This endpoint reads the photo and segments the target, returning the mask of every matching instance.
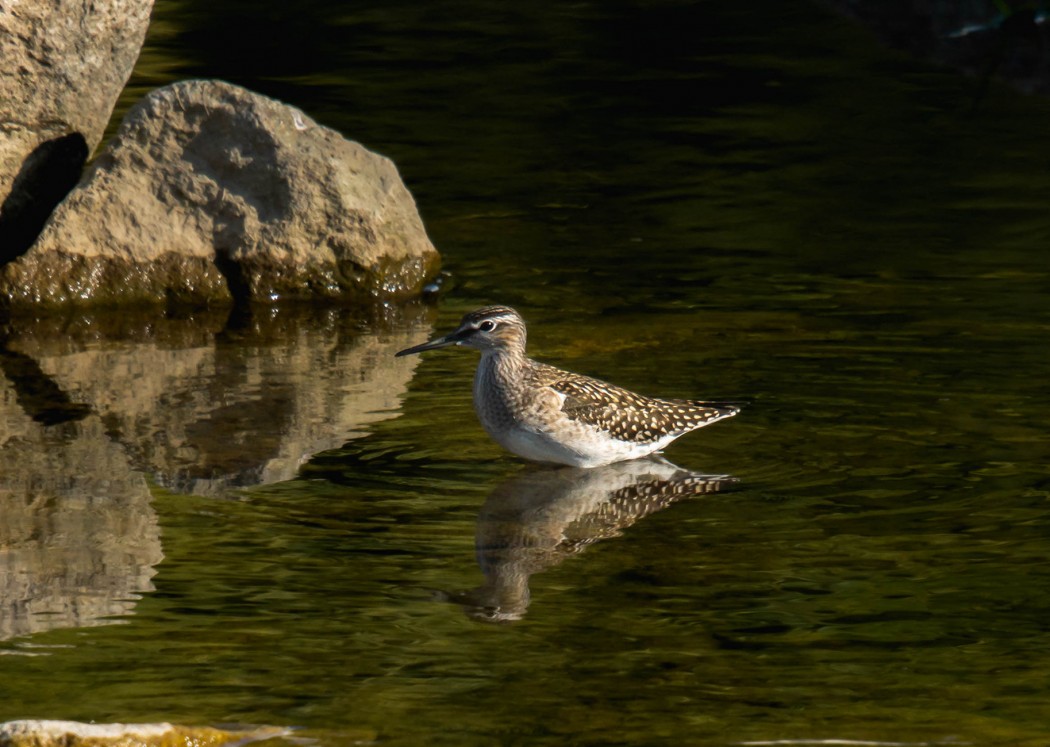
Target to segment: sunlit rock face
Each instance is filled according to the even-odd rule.
[[[103,0],[99,2],[56,2],[52,0],[9,0],[0,4],[0,99],[3,103],[3,123],[0,127],[0,263],[26,250],[53,208],[78,179],[88,153],[99,144],[114,107],[138,57],[149,21],[153,0]]]
[[[219,81],[186,81],[153,91],[129,111],[118,132],[53,215],[33,248],[0,272],[0,295],[10,307],[77,303],[111,305],[147,302],[223,303],[233,298],[264,302],[293,299],[369,301],[417,295],[438,270],[440,257],[427,237],[413,199],[392,162],[310,119],[301,110]]]

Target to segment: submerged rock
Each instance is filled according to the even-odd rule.
[[[115,747],[173,747],[218,745],[232,743],[245,744],[288,734],[290,730],[278,727],[258,727],[250,729],[227,730],[208,727],[191,727],[160,723],[134,724],[94,724],[57,720],[18,720],[0,724],[0,747],[104,747],[108,745]]]
[[[979,98],[991,77],[1000,78],[1025,93],[1049,94],[1050,88],[1050,13],[1038,3],[1010,3],[981,0],[895,0],[823,0],[826,4],[871,28],[890,46],[980,76],[982,87],[976,91]]]
[[[0,262],[13,258],[29,247],[53,208],[76,183],[89,152],[99,144],[116,102],[138,58],[149,21],[153,0],[105,0],[98,2],[59,3],[52,0],[22,0],[0,4],[0,101],[4,103],[3,123],[0,127]]]
[[[219,81],[186,81],[154,91],[131,109],[114,138],[52,217],[32,249],[0,273],[0,292],[12,306],[35,304],[161,302],[212,303],[232,300],[327,299],[349,301],[417,295],[438,270],[440,257],[428,239],[413,200],[392,162],[310,119],[298,109]]]

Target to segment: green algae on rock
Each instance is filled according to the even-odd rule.
[[[44,254],[31,253],[21,260],[0,268],[0,284],[4,303],[12,307],[55,307],[79,304],[89,304],[97,306],[122,306],[130,303],[137,304],[184,303],[188,305],[204,305],[229,302],[231,297],[225,277],[212,260],[204,257],[192,257],[169,252],[149,262],[109,256],[92,256],[68,251],[57,251]]]

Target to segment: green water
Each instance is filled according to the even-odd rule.
[[[804,3],[609,3],[554,6],[548,11],[478,3],[306,4],[292,14],[273,4],[158,2],[152,36],[128,95],[182,76],[221,76],[290,102],[396,161],[455,280],[438,308],[385,309],[359,320],[335,311],[280,310],[247,320],[210,315],[163,319],[73,317],[14,328],[1,371],[0,572],[5,597],[0,632],[0,718],[288,724],[322,744],[728,745],[786,740],[1042,746],[1050,741],[1050,436],[1050,261],[1050,103],[994,87],[975,108],[976,82],[880,49],[865,33]],[[391,356],[485,303],[513,304],[527,317],[535,357],[655,395],[751,399],[742,415],[679,440],[665,455],[682,468],[738,480],[676,501],[646,516],[599,518],[621,476],[538,473],[488,442],[469,405],[474,355],[454,349],[400,360]],[[516,620],[492,621],[501,604]]]

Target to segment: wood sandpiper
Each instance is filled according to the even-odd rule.
[[[396,353],[401,356],[454,345],[479,349],[482,355],[474,378],[473,397],[476,413],[483,427],[496,442],[515,454],[529,460],[589,468],[642,457],[660,450],[685,433],[738,414],[740,407],[732,403],[646,397],[596,379],[562,370],[526,357],[526,325],[517,311],[505,306],[488,306],[466,314],[454,332]]]

